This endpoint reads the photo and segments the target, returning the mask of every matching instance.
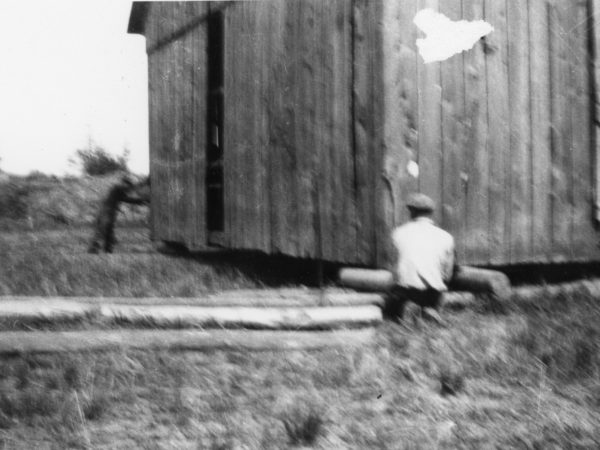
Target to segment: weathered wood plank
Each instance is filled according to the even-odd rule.
[[[269,10],[272,6],[263,3],[256,4],[256,40],[258,53],[256,61],[257,69],[256,73],[257,83],[256,89],[257,93],[258,113],[256,144],[256,149],[259,159],[259,169],[258,174],[260,199],[259,221],[260,219],[259,234],[257,241],[257,249],[264,251],[270,251],[270,213],[271,205],[269,199],[269,159],[270,153],[267,123],[267,110],[266,106],[267,100],[271,93],[269,87],[269,76],[267,63],[269,59],[269,44],[271,29]]]
[[[510,227],[511,223],[510,182],[510,149],[508,59],[508,42],[506,12],[506,3],[492,0],[486,0],[484,6],[485,18],[495,29],[487,38],[488,51],[486,57],[488,91],[487,95],[488,105],[488,137],[486,145],[486,150],[489,156],[489,187],[488,191],[489,219],[490,263],[507,263],[510,259]]]
[[[592,108],[593,116],[592,151],[594,156],[593,161],[593,172],[594,178],[593,182],[594,208],[594,218],[596,222],[600,221],[600,17],[600,0],[592,0],[588,2],[591,9],[589,12],[588,29],[592,32],[591,41],[593,52],[592,58],[593,78],[593,103]]]
[[[466,135],[465,153],[463,169],[464,174],[461,178],[466,199],[465,230],[463,234],[465,251],[464,262],[481,264],[489,262],[489,218],[488,183],[489,156],[486,146],[488,138],[488,130],[487,117],[488,112],[485,56],[483,50],[483,43],[481,42],[464,55],[465,71],[465,102],[466,110],[465,131]],[[484,20],[483,14],[484,4],[483,0],[463,0],[463,19],[468,20]]]
[[[146,19],[144,34],[146,41],[146,50],[147,52],[154,47],[157,41],[158,37],[158,28],[157,23],[159,19],[158,10],[156,3],[151,3],[146,7],[148,8],[147,12]]]
[[[148,93],[149,147],[149,174],[151,182],[150,193],[151,198],[150,219],[150,229],[151,239],[155,241],[160,233],[158,201],[160,193],[156,168],[156,164],[158,148],[157,149],[158,135],[158,120],[157,116],[158,104],[158,95],[157,91],[158,87],[158,81],[157,77],[158,71],[158,57],[154,54],[148,56]]]
[[[592,140],[591,127],[592,107],[590,87],[590,79],[591,65],[589,60],[588,41],[589,11],[587,2],[577,2],[572,4],[569,14],[569,34],[571,65],[571,83],[573,95],[570,105],[571,109],[571,124],[573,132],[572,153],[573,206],[572,255],[579,258],[589,258],[598,253],[595,245],[589,245],[597,240],[592,226],[593,214],[593,161],[591,147]]]
[[[207,243],[206,204],[206,132],[206,89],[207,83],[206,58],[206,24],[201,24],[192,31],[192,103],[193,107],[192,116],[192,126],[193,154],[192,158],[194,183],[193,193],[195,205],[194,217],[195,228],[193,249],[199,249],[205,247]],[[198,14],[206,14],[208,9],[206,3],[195,2],[191,3]]]
[[[376,214],[374,157],[377,150],[374,119],[374,100],[376,96],[374,90],[373,67],[374,47],[373,37],[374,18],[371,13],[371,3],[365,0],[354,0],[353,11],[353,71],[354,85],[353,90],[355,179],[357,211],[357,252],[356,261],[373,265],[376,261]]]
[[[315,198],[316,192],[313,154],[317,151],[315,139],[315,117],[316,111],[315,74],[316,64],[314,39],[317,19],[315,8],[317,0],[305,0],[297,2],[297,24],[299,28],[298,43],[298,60],[296,91],[296,101],[297,107],[295,116],[296,130],[295,142],[297,159],[297,205],[299,212],[298,222],[299,256],[308,257],[315,257],[316,233],[315,226],[317,215]]]
[[[550,62],[549,45],[550,33],[546,0],[532,0],[528,3],[529,7],[530,96],[531,124],[532,185],[532,261],[549,261],[551,252],[552,221],[551,204],[551,157],[550,124]]]
[[[190,351],[241,350],[254,351],[277,350],[281,351],[318,349],[332,347],[364,346],[375,342],[375,335],[372,329],[366,330],[343,330],[324,332],[269,331],[217,330],[208,331],[162,330],[79,331],[63,332],[4,332],[0,344],[0,355],[11,355],[61,352],[102,351],[120,349],[168,349],[172,351]]]
[[[464,260],[464,247],[462,243],[464,239],[464,226],[466,207],[466,199],[462,186],[461,175],[465,157],[464,151],[465,137],[463,122],[465,117],[464,55],[458,54],[441,63],[442,109],[441,123],[443,156],[442,167],[442,201],[440,207],[443,227],[453,235],[458,245],[459,260]],[[455,21],[462,20],[462,0],[445,0],[440,3],[440,12]]]
[[[569,259],[571,251],[571,224],[570,183],[571,169],[570,165],[571,131],[571,123],[569,111],[569,97],[567,93],[569,89],[569,70],[568,55],[569,51],[565,27],[564,10],[563,2],[557,1],[551,4],[549,21],[550,37],[550,56],[552,145],[551,169],[552,179],[552,250],[554,261],[565,261]]]
[[[531,194],[532,176],[530,113],[529,56],[529,23],[527,6],[517,0],[507,0],[507,10],[508,70],[509,129],[510,133],[509,143],[510,167],[509,177],[510,205],[508,212],[510,216],[510,262],[516,263],[532,260],[532,236],[531,232],[533,207]]]
[[[418,101],[418,153],[419,175],[419,190],[432,198],[438,206],[434,215],[437,222],[441,221],[442,188],[443,171],[442,162],[442,123],[440,106],[442,99],[440,73],[440,63],[436,62],[425,64],[421,56],[417,60],[418,92],[419,96]],[[439,10],[439,0],[419,0],[419,10],[429,8],[435,11]]]
[[[410,175],[407,169],[409,162],[417,160],[418,97],[417,76],[417,54],[416,50],[417,28],[412,22],[417,10],[418,2],[411,1],[407,2],[383,2],[383,68],[385,91],[384,100],[385,113],[384,128],[384,157],[383,168],[386,184],[383,195],[385,216],[389,231],[409,219],[405,205],[409,194],[418,191],[418,179]]]
[[[335,0],[330,2],[321,2],[315,3],[315,15],[317,19],[314,38],[315,54],[315,61],[314,70],[316,95],[315,110],[315,141],[313,157],[315,200],[315,232],[316,258],[320,260],[335,260],[332,243],[333,237],[330,233],[332,229],[333,204],[331,182],[332,178],[338,178],[338,167],[331,165],[332,154],[331,135],[333,127],[332,121],[334,105],[336,100],[333,96],[333,43],[336,33],[335,23],[332,19],[332,14],[339,3]]]
[[[225,220],[227,224],[230,247],[235,248],[239,246],[240,234],[241,211],[238,198],[242,182],[241,175],[238,171],[239,159],[237,152],[240,121],[240,108],[238,104],[237,67],[240,49],[238,33],[240,33],[238,17],[238,5],[224,11],[224,32],[226,37],[224,45],[224,63],[225,67],[224,80],[224,144],[225,152],[223,156],[224,170],[225,208]]]
[[[298,19],[300,6],[298,1],[287,2],[283,1],[281,6],[283,19],[282,28],[279,33],[282,37],[283,47],[280,56],[282,67],[282,82],[281,99],[282,113],[277,123],[279,127],[274,129],[272,136],[279,130],[281,153],[282,196],[278,205],[282,210],[284,219],[283,226],[284,233],[281,237],[281,246],[288,254],[297,255],[301,252],[298,226],[300,215],[298,200],[303,201],[299,197],[299,182],[297,172],[299,163],[296,148],[296,135],[300,132],[296,127],[295,113],[299,74],[299,60],[298,56],[299,36],[301,32]]]
[[[270,205],[271,252],[276,253],[283,252],[290,248],[288,244],[290,240],[287,233],[288,219],[287,212],[290,201],[290,191],[284,186],[291,181],[285,170],[285,158],[288,153],[290,119],[286,112],[284,98],[289,92],[289,63],[285,52],[284,39],[286,4],[284,0],[274,0],[269,9],[269,16],[271,39],[267,42],[269,56],[267,66],[272,91],[267,98],[266,112],[269,135],[269,151],[270,179],[269,199]]]
[[[335,204],[332,234],[334,236],[333,243],[338,255],[337,261],[354,261],[356,253],[356,227],[357,219],[356,204],[354,200],[354,175],[352,105],[352,38],[352,3],[344,0],[337,0],[338,8],[335,19],[337,30],[333,43],[334,48],[333,79],[333,84],[335,103],[333,114],[333,127],[331,142],[332,165],[338,168],[338,176],[332,177],[333,185],[332,200]]]
[[[383,35],[381,27],[383,19],[383,7],[382,2],[369,2],[369,16],[370,67],[371,127],[372,139],[370,152],[372,160],[370,176],[373,184],[372,188],[373,194],[372,200],[374,209],[375,231],[373,236],[375,252],[373,258],[377,267],[388,266],[393,258],[393,247],[391,243],[391,228],[386,224],[384,205],[384,193],[387,189],[382,174],[384,167],[384,129],[383,125],[384,119],[384,103],[377,97],[384,92],[383,57]]]

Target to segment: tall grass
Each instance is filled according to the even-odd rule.
[[[24,233],[0,235],[0,254],[4,255],[0,269],[0,295],[123,296],[177,296],[190,297],[227,289],[258,287],[258,283],[231,266],[224,264],[209,264],[197,259],[163,255],[153,251],[146,233],[136,229],[119,229],[117,237],[122,238],[117,251],[137,250],[137,252],[119,253],[107,255],[92,255],[85,253],[89,231],[85,229],[66,230],[41,233]]]
[[[2,361],[0,379],[2,435],[28,445],[26,430],[35,429],[40,442],[85,445],[88,439],[92,447],[138,448],[150,440],[156,448],[287,448],[294,445],[315,448],[597,448],[600,443],[600,383],[596,376],[597,352],[579,349],[580,338],[586,336],[593,349],[598,345],[598,334],[589,332],[596,324],[599,305],[591,298],[542,300],[537,306],[519,306],[503,316],[483,315],[470,311],[447,314],[448,328],[425,325],[416,330],[385,323],[378,331],[374,344],[363,348],[348,348],[314,351],[244,353],[219,351],[210,353],[116,352],[62,356],[28,356]],[[554,369],[541,358],[546,353],[568,359]]]

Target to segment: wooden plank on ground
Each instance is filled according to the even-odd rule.
[[[163,80],[164,110],[160,111],[163,116],[163,155],[165,163],[166,203],[165,207],[167,228],[167,241],[177,241],[177,237],[175,232],[177,227],[175,194],[177,191],[177,181],[174,172],[174,163],[176,159],[175,137],[176,121],[176,103],[174,99],[176,92],[176,69],[174,66],[174,61],[175,49],[174,45],[170,44],[163,47],[164,64],[165,70],[163,74]],[[161,6],[161,15],[162,19],[161,34],[165,33],[168,35],[175,31],[175,25],[173,15],[173,9],[171,3],[163,3]]]
[[[572,152],[573,206],[572,259],[588,259],[598,255],[597,246],[589,244],[597,240],[593,227],[593,181],[592,124],[591,120],[593,108],[590,89],[591,56],[588,49],[589,6],[589,2],[576,2],[571,4],[569,28],[571,71],[571,84],[573,92],[573,98],[571,102],[571,124],[573,132]]]
[[[295,307],[288,308],[282,307],[251,307],[243,306],[235,307],[227,306],[223,307],[167,306],[102,305],[100,309],[100,317],[112,323],[142,326],[152,325],[159,327],[194,327],[227,329],[236,328],[286,330],[335,329],[374,325],[382,321],[381,307],[374,305]]]
[[[461,262],[485,264],[489,262],[489,221],[488,182],[489,157],[486,145],[488,134],[487,116],[488,112],[485,58],[482,41],[464,55],[465,73],[465,153],[463,169],[464,176],[460,176],[466,200],[465,227],[463,234],[465,251],[464,255],[459,255]],[[483,12],[484,4],[483,0],[463,0],[463,19],[472,21],[484,19]]]
[[[122,330],[118,331],[33,332],[5,332],[0,335],[0,355],[12,355],[41,353],[95,351],[119,349],[168,349],[174,351],[189,351],[242,350],[255,351],[278,350],[282,351],[301,350],[308,350],[332,347],[363,346],[374,342],[374,330],[343,330],[328,332],[263,331],[223,330],[204,331],[166,330]]]
[[[532,260],[537,262],[550,261],[552,223],[551,200],[551,164],[550,95],[550,62],[549,45],[550,33],[548,21],[548,12],[546,0],[531,0],[529,4],[529,37],[530,71],[531,147],[532,159]]]
[[[440,62],[424,63],[423,58],[419,56],[417,60],[418,88],[419,99],[418,112],[418,153],[419,175],[419,190],[432,198],[438,206],[434,215],[436,221],[440,223],[441,217],[442,191],[443,187],[442,182],[444,174],[442,165],[443,161],[442,154],[442,123],[440,106],[442,102],[440,72]],[[439,0],[419,0],[419,10],[429,8],[435,11],[439,9]]]
[[[530,107],[529,41],[529,28],[528,7],[518,0],[508,0],[506,4],[509,72],[508,77],[509,123],[510,136],[509,143],[510,167],[509,177],[511,183],[507,187],[510,191],[510,207],[508,211],[510,215],[510,263],[521,263],[531,261],[532,257],[532,225],[533,203],[531,188],[532,184],[531,124]]]
[[[505,2],[499,2],[495,0],[485,0],[484,4],[485,18],[494,28],[493,32],[486,37],[487,48],[486,61],[486,66],[488,89],[487,97],[488,105],[488,133],[486,145],[486,149],[489,159],[489,185],[488,192],[490,259],[491,264],[509,263],[510,259],[510,227],[511,223],[510,182],[510,128],[508,66],[509,62],[508,49],[508,34]],[[471,213],[478,214],[477,210]]]
[[[442,166],[442,191],[440,208],[443,228],[450,232],[456,240],[459,260],[464,260],[464,247],[462,243],[464,239],[464,226],[466,207],[466,199],[461,178],[465,155],[464,123],[465,113],[464,58],[462,54],[458,54],[445,61],[441,62],[442,110],[441,124],[443,157]],[[454,21],[462,20],[462,0],[445,0],[440,3],[440,12]]]
[[[568,55],[570,51],[568,47],[568,38],[566,34],[563,2],[558,1],[551,3],[549,18],[550,42],[551,111],[552,135],[551,146],[552,150],[551,161],[552,185],[552,248],[553,260],[557,262],[569,260],[571,251],[571,226],[570,181],[571,176],[570,151],[572,141],[569,97],[568,93],[570,81]]]
[[[134,298],[130,297],[42,297],[20,296],[0,296],[0,317],[31,316],[36,316],[47,314],[70,315],[80,316],[93,312],[97,307],[105,305],[160,306],[223,307],[288,307],[345,306],[382,305],[382,296],[377,293],[361,293],[346,289],[337,288],[313,289],[254,289],[225,291],[200,297],[171,297],[167,298],[157,297]]]
[[[382,2],[369,2],[369,13],[370,70],[371,98],[371,121],[372,139],[370,152],[372,160],[371,164],[372,200],[374,211],[375,229],[373,239],[375,252],[373,258],[377,267],[386,267],[391,264],[394,257],[391,239],[392,230],[388,225],[385,219],[384,198],[384,193],[387,189],[382,175],[384,168],[384,103],[382,99],[385,90],[383,70],[383,35],[381,26],[384,12]]]

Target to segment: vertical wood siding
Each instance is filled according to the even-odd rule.
[[[206,72],[205,68],[206,48],[205,27],[199,26],[169,43],[160,43],[180,30],[182,26],[194,18],[201,17],[206,14],[206,4],[199,2],[175,2],[171,4],[157,3],[151,4],[146,23],[146,34],[148,55],[150,102],[150,166],[153,208],[152,222],[155,239],[183,243],[192,249],[205,246],[205,201],[204,172],[205,142]]]
[[[464,263],[507,264],[542,261],[571,261],[597,259],[593,219],[593,165],[595,158],[592,146],[589,47],[589,2],[550,0],[455,0],[449,1],[405,0],[398,2],[385,2],[384,57],[386,85],[385,150],[385,171],[392,173],[394,197],[400,198],[411,190],[411,180],[404,167],[412,150],[409,139],[400,140],[409,115],[417,112],[417,158],[420,166],[419,189],[431,196],[440,204],[438,220],[457,237],[459,257]],[[414,39],[403,27],[413,27],[415,4],[441,11],[453,20],[486,19],[495,30],[471,50],[439,63],[425,64],[417,53]],[[402,216],[403,202],[396,202],[394,211],[384,211],[390,230]],[[418,106],[409,104],[401,86],[417,84]],[[402,82],[411,71],[415,77]],[[406,68],[416,65],[416,73]]]
[[[353,149],[352,102],[353,14],[352,3],[344,0],[273,0],[265,3],[238,2],[225,9],[226,60],[225,101],[225,200],[231,247],[253,249],[299,256],[341,261],[369,260],[374,263],[375,234],[374,183],[374,159],[369,165],[355,164]],[[364,216],[374,224],[365,231],[357,222],[356,210],[359,206],[368,211]],[[368,116],[376,101],[374,93],[364,91],[371,97],[361,111]],[[375,135],[375,116],[364,119],[369,128],[367,139]],[[357,233],[371,240],[360,250],[357,245]],[[355,189],[355,174],[358,169],[364,183]],[[365,46],[364,57],[369,70],[373,70],[368,59],[372,54]],[[373,153],[366,146],[363,150],[365,158],[372,158]],[[371,87],[370,72],[364,76],[365,86]],[[376,28],[374,19],[369,24],[371,33]]]
[[[505,264],[598,259],[593,221],[594,164],[597,160],[592,144],[592,95],[589,53],[591,0],[582,2],[555,0],[271,0],[264,2],[182,2],[150,4],[145,29],[149,54],[150,126],[154,237],[158,239],[180,241],[196,249],[206,244],[205,152],[206,140],[206,14],[211,7],[223,10],[225,31],[224,146],[225,246],[358,264],[387,266],[393,257],[389,237],[392,228],[408,219],[404,204],[409,193],[420,190],[433,197],[439,205],[436,219],[457,237],[459,261],[474,264]],[[495,30],[471,50],[439,63],[424,64],[414,42],[421,34],[412,22],[417,10],[427,7],[441,12],[453,20],[487,20]],[[419,178],[409,176],[408,162],[419,162]]]

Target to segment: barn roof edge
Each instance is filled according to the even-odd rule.
[[[131,34],[144,34],[146,17],[148,12],[150,2],[144,1],[134,1],[131,8],[127,32]]]

